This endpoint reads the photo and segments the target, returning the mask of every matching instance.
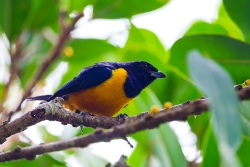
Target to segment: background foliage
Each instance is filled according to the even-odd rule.
[[[156,66],[167,75],[167,79],[155,82],[141,94],[138,98],[122,111],[132,115],[148,110],[154,104],[161,106],[166,101],[170,101],[175,104],[181,103],[187,100],[197,99],[204,95],[208,96],[212,102],[211,108],[212,112],[189,118],[188,123],[192,131],[197,137],[196,145],[201,154],[197,163],[201,166],[250,166],[249,156],[250,144],[250,104],[248,100],[239,104],[234,92],[230,91],[234,83],[243,83],[249,76],[250,54],[250,27],[249,16],[250,0],[240,0],[236,3],[232,0],[224,0],[218,12],[218,18],[211,23],[200,21],[193,23],[182,38],[178,39],[169,50],[164,47],[158,37],[149,30],[138,28],[131,23],[128,29],[129,34],[124,46],[120,47],[109,43],[108,39],[80,39],[70,38],[56,60],[52,62],[35,88],[34,92],[40,90],[45,84],[46,80],[57,68],[61,62],[66,62],[68,67],[55,89],[74,77],[82,68],[101,61],[126,61],[145,60]],[[73,12],[81,12],[87,6],[91,5],[93,9],[93,19],[116,19],[123,18],[129,20],[134,15],[152,11],[168,4],[168,0],[135,0],[117,1],[109,0],[87,0],[83,1],[69,0],[40,0],[1,0],[0,5],[0,25],[1,41],[6,36],[10,44],[5,46],[12,57],[16,46],[21,43],[21,50],[16,59],[10,58],[10,62],[1,63],[1,73],[5,75],[15,66],[17,73],[10,87],[18,89],[15,95],[15,102],[8,106],[3,104],[12,98],[11,89],[6,90],[8,81],[0,79],[0,99],[3,112],[7,112],[15,108],[27,85],[33,78],[42,62],[55,45],[55,40],[62,31],[60,21],[66,13],[66,22],[70,23],[72,19],[69,14]],[[127,162],[132,166],[141,167],[152,165],[184,167],[190,165],[184,155],[181,147],[175,134],[167,123],[156,129],[145,131],[131,135],[138,144]],[[0,166],[65,166],[67,157],[73,157],[81,164],[88,166],[104,166],[108,162],[93,154],[87,153],[82,150],[71,150],[40,156],[35,160],[31,162],[24,160],[1,164]],[[48,142],[65,138],[52,135],[42,126],[39,131],[44,141]],[[7,149],[11,149],[16,145],[26,146],[32,144],[19,140],[13,140]],[[10,94],[7,99],[3,98],[7,90]],[[91,129],[85,128],[84,133],[92,133]],[[78,131],[77,133],[66,136],[70,137],[81,135]],[[1,57],[8,57],[0,50]],[[47,34],[52,34],[49,38]]]

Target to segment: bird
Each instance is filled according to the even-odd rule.
[[[53,95],[45,95],[26,98],[29,100],[43,100],[48,102],[52,100],[57,97],[62,97],[64,100],[63,107],[73,112],[88,112],[95,115],[102,116],[113,116],[125,107],[140,94],[141,91],[149,85],[155,80],[159,78],[163,78],[167,76],[149,63],[145,61],[134,61],[130,62],[100,62],[93,65],[87,67],[80,71],[78,75],[58,89]]]

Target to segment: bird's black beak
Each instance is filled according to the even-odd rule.
[[[167,76],[165,74],[159,71],[157,72],[151,72],[151,76],[155,77],[156,78],[165,78]]]

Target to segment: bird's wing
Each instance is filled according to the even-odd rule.
[[[52,96],[55,97],[59,97],[82,90],[90,88],[97,86],[102,83],[108,79],[112,76],[112,70],[110,67],[98,66],[93,66],[86,68],[82,71],[79,74],[79,75],[64,85]]]

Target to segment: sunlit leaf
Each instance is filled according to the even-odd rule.
[[[88,5],[93,4],[94,1],[95,3],[95,0],[64,0],[62,1],[63,5],[62,3],[63,8],[66,8],[69,13],[74,12],[82,12],[84,8]]]
[[[249,44],[250,42],[250,31],[249,33],[250,25],[249,19],[250,13],[250,9],[249,11],[250,5],[250,1],[248,0],[238,0],[236,4],[234,0],[223,0],[223,2],[227,11],[229,15],[232,19],[239,27],[242,31],[244,35],[245,39]]]
[[[228,33],[225,28],[218,24],[214,23],[210,24],[212,23],[207,23],[202,21],[198,21],[198,22],[193,23],[193,25],[186,31],[185,36],[191,35],[202,34],[215,34],[228,35]]]
[[[122,50],[122,54],[126,60],[141,60],[139,59],[145,60],[151,63],[157,63],[161,68],[165,69],[163,64],[164,62],[168,57],[167,53],[165,48],[157,36],[152,32],[148,30],[144,29],[140,29],[131,24],[131,28],[129,31],[129,36],[127,41],[123,49]]]
[[[157,0],[153,1],[149,0],[135,0],[137,1],[131,0],[120,1],[108,0],[97,0],[95,4],[94,2],[93,8],[94,6],[93,17],[96,18],[106,18],[110,19],[125,18],[130,18],[134,15],[151,11],[161,7],[166,4],[169,0]]]
[[[237,39],[241,41],[245,41],[244,38],[244,37],[241,31],[238,26],[234,23],[228,14],[224,6],[224,5],[223,3],[219,9],[218,14],[218,18],[219,19],[215,20],[215,23],[220,25],[223,26],[224,30],[225,28],[228,33],[228,37],[229,36],[232,38]]]
[[[219,66],[214,62],[210,60],[203,57],[196,51],[189,54],[188,61],[189,68],[190,74],[194,81],[198,84],[200,89],[207,95],[210,101],[210,107],[213,114],[213,126],[219,146],[221,155],[223,156],[223,164],[229,164],[233,165],[238,163],[237,159],[233,158],[234,151],[239,143],[241,138],[240,115],[240,111],[239,104],[235,90],[233,88],[233,84],[231,79],[225,71]]]

